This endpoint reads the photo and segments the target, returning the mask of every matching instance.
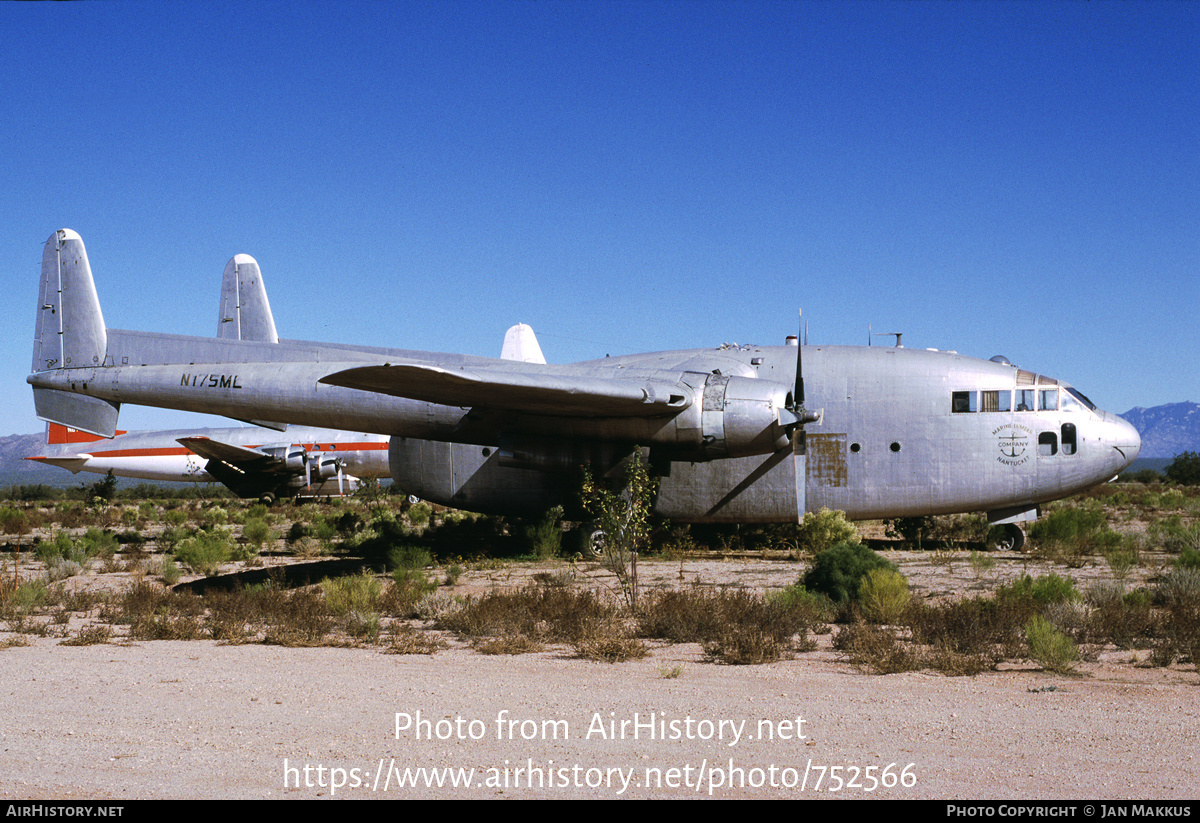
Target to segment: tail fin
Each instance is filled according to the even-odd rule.
[[[259,267],[254,258],[245,254],[237,254],[229,261],[224,270],[217,338],[278,343],[278,336]]]
[[[68,369],[90,369],[113,364],[106,361],[108,338],[83,241],[77,232],[62,228],[48,239],[44,247],[32,364],[32,372]],[[120,405],[85,395],[36,386],[33,390],[36,410],[39,418],[107,437],[113,437]]]
[[[101,366],[104,362],[107,346],[107,334],[83,241],[77,232],[62,228],[49,238],[44,247],[39,303],[32,366],[34,372],[53,369]]]
[[[515,360],[529,363],[546,364],[545,358],[532,328],[525,324],[518,324],[509,328],[506,333],[502,349],[501,358],[508,360]]]
[[[55,445],[92,442],[103,440],[103,437],[71,428],[58,423],[49,423],[47,430],[47,445]],[[117,430],[114,435],[121,435],[127,433],[122,430]]]

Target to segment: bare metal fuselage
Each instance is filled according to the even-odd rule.
[[[476,511],[533,512],[572,499],[581,464],[596,473],[617,472],[636,447],[644,448],[662,479],[656,504],[661,513],[678,521],[789,522],[805,511],[836,507],[859,519],[985,510],[995,523],[1031,518],[1039,505],[1111,478],[1136,458],[1141,442],[1129,423],[1098,410],[1069,386],[1001,362],[985,361],[952,353],[881,347],[724,347],[632,355],[550,366],[537,356],[515,360],[278,339],[256,261],[240,254],[226,266],[218,338],[204,338],[113,330],[105,327],[82,238],[65,228],[50,236],[44,252],[31,377],[39,417],[101,436],[112,436],[123,402],[186,410],[275,425],[296,424],[388,435],[390,473],[400,488],[429,500]],[[808,395],[797,377],[801,352]]]
[[[1006,365],[950,353],[886,347],[808,346],[803,352],[810,407],[824,410],[821,421],[807,425],[806,510],[841,509],[856,519],[972,511],[1022,511],[1111,479],[1134,459],[1141,444],[1135,431],[1119,417],[1067,402],[1063,384]],[[470,409],[323,384],[322,377],[359,366],[394,361],[435,363],[442,369],[513,366],[488,358],[288,341],[270,344],[109,330],[105,366],[45,371],[29,378],[35,386],[125,403],[392,435],[392,474],[405,490],[436,502],[485,511],[536,511],[561,500],[567,492],[561,470],[573,457],[588,458],[586,444],[648,445],[652,449],[672,449],[703,423],[684,414],[612,419],[541,415],[537,437],[524,433],[515,440],[565,457],[556,465],[524,465],[521,455],[505,449],[506,429],[528,429],[511,419],[471,421]],[[795,472],[788,450],[714,460],[673,460],[661,484],[657,508],[666,516],[681,521],[780,522],[795,521]],[[701,381],[714,369],[787,385],[795,379],[794,347],[746,347],[633,355],[541,369],[578,378],[653,377]],[[1017,410],[1020,404],[1010,399],[1005,410],[952,411],[954,393],[1023,391],[1057,391],[1054,409]],[[1069,452],[1061,445],[1063,426],[1074,426],[1074,447]]]

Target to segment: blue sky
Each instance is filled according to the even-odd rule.
[[[3,274],[0,433],[40,431],[27,384],[42,242],[61,226],[82,233],[109,327],[214,335],[221,270],[233,253],[251,253],[261,266],[281,336],[496,356],[509,324],[531,323],[549,360],[563,362],[637,351],[783,341],[802,305],[812,343],[863,344],[868,330],[903,331],[905,345],[953,349],[986,358],[1001,352],[1020,365],[1071,382],[1109,411],[1200,398],[1196,312],[1200,294],[1200,3],[448,2],[118,2],[0,3],[0,270]],[[130,429],[223,424],[210,418],[126,406],[120,424]]]

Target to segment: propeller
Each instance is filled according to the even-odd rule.
[[[786,408],[786,415],[781,413],[781,420],[790,431],[795,478],[797,512],[798,520],[802,518],[806,510],[806,441],[805,424],[821,421],[822,411],[810,411],[806,409],[802,361],[803,347],[798,336],[795,383],[791,398],[791,405]],[[801,319],[801,336],[803,333],[802,310],[798,315]]]

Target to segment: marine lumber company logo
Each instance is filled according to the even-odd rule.
[[[1006,424],[993,429],[992,433],[997,439],[998,454],[997,459],[1001,464],[1012,466],[1021,465],[1030,459],[1030,444],[1032,436],[1032,431],[1029,427],[1019,424]]]

